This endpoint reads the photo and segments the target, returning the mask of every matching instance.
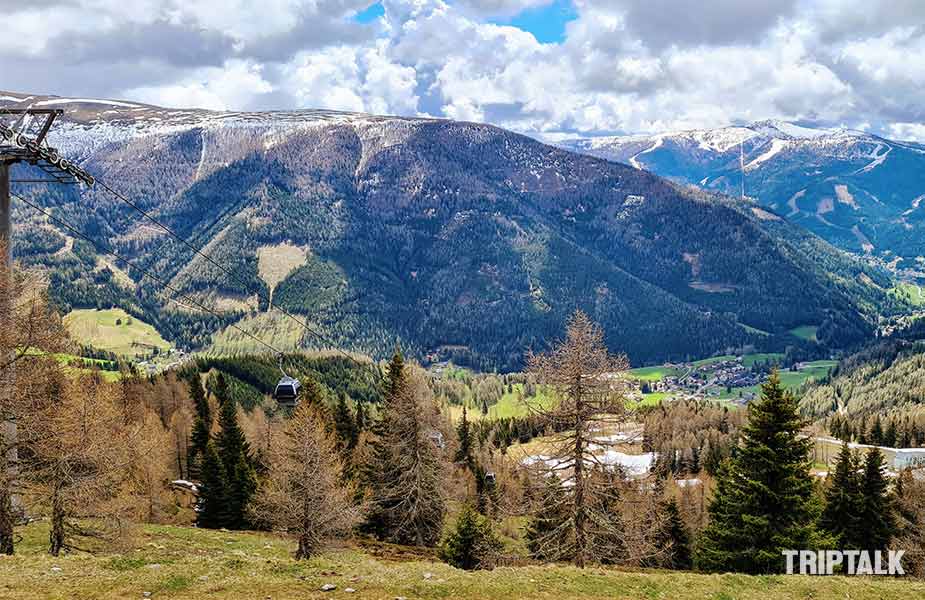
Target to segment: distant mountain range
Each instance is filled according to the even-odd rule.
[[[560,147],[635,166],[675,181],[738,196],[743,192],[760,205],[803,226],[843,249],[876,254],[889,260],[898,256],[908,263],[925,254],[925,144],[895,141],[853,130],[809,128],[782,121],[763,121],[744,126],[734,126],[711,130],[696,130],[647,136],[608,137],[562,141]]]
[[[788,346],[830,349],[869,337],[876,313],[895,305],[888,277],[755,204],[677,186],[646,171],[553,147],[495,127],[443,120],[409,119],[312,110],[256,113],[166,109],[129,102],[33,96],[0,92],[0,107],[61,107],[67,113],[50,135],[51,144],[99,178],[94,190],[19,184],[17,190],[101,242],[106,243],[220,313],[220,319],[179,303],[149,278],[104,256],[25,206],[15,203],[15,254],[22,262],[49,268],[52,294],[63,308],[120,306],[156,326],[166,338],[183,346],[224,352],[260,350],[228,325],[234,323],[283,349],[318,345],[302,328],[268,309],[256,292],[272,296],[272,303],[306,319],[342,346],[384,357],[399,343],[412,355],[502,369],[519,367],[528,348],[540,349],[562,333],[566,317],[580,307],[603,325],[611,349],[626,351],[635,363],[697,357],[747,345],[781,350]],[[101,187],[103,182],[121,192],[246,281],[244,287],[169,237]],[[621,156],[642,166],[655,142],[638,141],[637,150]]]

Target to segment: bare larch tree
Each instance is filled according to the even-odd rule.
[[[546,521],[544,526],[533,528],[531,543],[537,554],[553,560],[571,559],[579,568],[590,562],[613,562],[620,549],[622,529],[619,511],[619,486],[615,484],[615,469],[597,456],[609,443],[600,439],[602,432],[621,423],[625,417],[624,378],[629,365],[625,355],[611,355],[604,343],[602,329],[583,312],[577,311],[568,321],[566,338],[545,354],[528,354],[528,371],[556,397],[550,407],[528,399],[528,408],[546,419],[554,432],[545,459],[534,463],[540,474],[536,481],[546,481],[533,496],[538,499],[535,518]],[[559,480],[556,485],[549,485],[553,477]]]
[[[18,457],[23,435],[19,432],[28,416],[29,403],[23,392],[34,388],[35,381],[41,381],[33,378],[36,355],[60,351],[67,345],[67,337],[59,317],[52,309],[46,295],[44,281],[34,273],[19,272],[0,260],[0,554],[12,554],[14,550],[14,509],[19,509],[16,491],[18,484]],[[5,253],[0,247],[0,257]],[[5,240],[0,239],[0,244],[6,244]]]
[[[76,538],[105,536],[121,532],[120,498],[132,463],[131,445],[135,441],[126,427],[119,388],[104,381],[98,373],[76,377],[68,377],[59,369],[50,369],[43,397],[34,401],[29,413],[34,415],[27,432],[29,460],[23,463],[21,474],[26,497],[34,511],[48,511],[51,524],[49,551],[53,556],[75,547]]]
[[[268,450],[268,474],[250,509],[256,522],[293,533],[298,539],[297,559],[306,559],[316,554],[329,539],[348,535],[360,517],[360,508],[354,504],[355,487],[343,482],[343,465],[332,434],[327,431],[324,419],[316,406],[302,403],[294,412],[283,433]]]

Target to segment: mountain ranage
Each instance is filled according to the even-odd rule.
[[[245,291],[98,185],[93,190],[20,185],[16,191],[50,208],[53,213],[221,312],[222,318],[207,317],[173,301],[146,277],[101,255],[20,204],[15,209],[15,256],[24,263],[48,266],[53,297],[64,308],[119,306],[155,325],[166,338],[184,347],[201,348],[229,340],[228,325],[234,322],[293,347],[316,343],[285,319],[274,319],[254,290],[263,290],[277,306],[304,316],[342,346],[383,357],[399,342],[408,354],[503,369],[522,366],[524,348],[541,349],[561,333],[566,317],[580,307],[603,326],[608,345],[625,349],[635,363],[707,355],[731,347],[844,346],[871,334],[871,314],[888,306],[888,279],[772,213],[745,202],[681,188],[645,171],[555,148],[496,127],[442,120],[412,119],[317,111],[239,113],[168,109],[126,102],[3,94],[2,106],[56,106],[67,111],[50,144],[248,281]],[[799,326],[815,326],[817,342],[803,341],[787,332]],[[291,265],[273,253],[281,248],[297,250]]]
[[[710,130],[694,130],[647,136],[626,136],[563,141],[561,147],[612,160],[624,162],[678,182],[735,195],[742,193],[787,219],[803,226],[832,243],[850,251],[872,253],[891,261],[897,256],[905,260],[899,266],[915,267],[917,258],[925,255],[925,145],[910,142],[894,141],[860,131],[803,127],[783,121],[762,121],[743,126],[734,126]]]

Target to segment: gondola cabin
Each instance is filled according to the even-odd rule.
[[[300,386],[300,382],[296,379],[284,375],[279,381],[276,386],[274,393],[274,398],[278,404],[284,407],[294,407],[298,402]]]

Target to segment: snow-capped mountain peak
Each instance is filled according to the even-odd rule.
[[[709,130],[695,130],[646,136],[610,137],[605,140],[572,140],[559,143],[565,148],[628,164],[677,181],[738,196],[743,193],[782,216],[798,222],[837,245],[850,250],[874,252],[886,249],[911,259],[925,254],[925,214],[914,200],[925,194],[925,147],[919,144],[893,141],[864,132],[841,127],[831,128],[772,119]]]

